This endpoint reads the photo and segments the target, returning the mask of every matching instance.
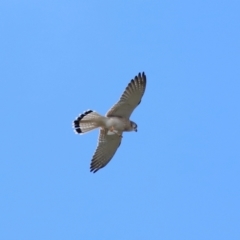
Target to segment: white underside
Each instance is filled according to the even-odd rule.
[[[105,127],[109,129],[109,128],[113,127],[116,131],[123,131],[125,127],[125,123],[124,123],[123,119],[115,117],[110,117],[112,118],[108,118],[105,124],[106,124]],[[107,131],[111,133],[113,132],[109,131]]]
[[[115,131],[112,131],[108,130],[107,135],[113,135],[117,133],[116,129]]]

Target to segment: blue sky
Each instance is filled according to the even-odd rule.
[[[1,1],[0,6],[0,107],[1,111],[0,192],[0,240],[80,239],[118,239],[213,240],[240,239],[240,108],[240,31],[239,1],[165,1]],[[92,109],[104,114],[117,101],[130,80],[138,73],[144,71],[147,76],[147,88],[141,103],[130,118],[138,124],[138,132],[125,133],[121,145],[113,159],[107,166],[95,174],[89,172],[90,161],[96,146],[98,134],[97,130],[82,136],[74,134],[71,124],[77,115],[88,109]]]

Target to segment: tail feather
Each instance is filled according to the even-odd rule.
[[[98,113],[91,110],[87,110],[89,111],[86,111],[82,114],[81,114],[75,119],[73,123],[73,127],[75,131],[75,133],[80,134],[82,134],[92,130],[101,126],[102,121],[104,117],[99,114]]]

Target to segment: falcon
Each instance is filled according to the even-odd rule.
[[[137,124],[129,119],[132,113],[136,107],[140,104],[141,100],[146,88],[146,76],[144,72],[138,74],[135,78],[131,80],[117,103],[103,116],[96,112],[91,110],[88,110],[78,116],[73,122],[73,126],[75,133],[79,134],[83,134],[97,128],[101,128],[100,129],[97,147],[91,161],[90,171],[94,173],[108,164],[113,157],[121,143],[122,137],[123,132],[128,132],[133,131],[137,132]]]

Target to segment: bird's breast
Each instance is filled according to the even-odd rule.
[[[130,120],[124,119],[126,118],[113,117],[109,117],[106,123],[106,127],[107,129],[111,129],[113,127],[115,130],[120,131],[124,131],[129,121]]]

